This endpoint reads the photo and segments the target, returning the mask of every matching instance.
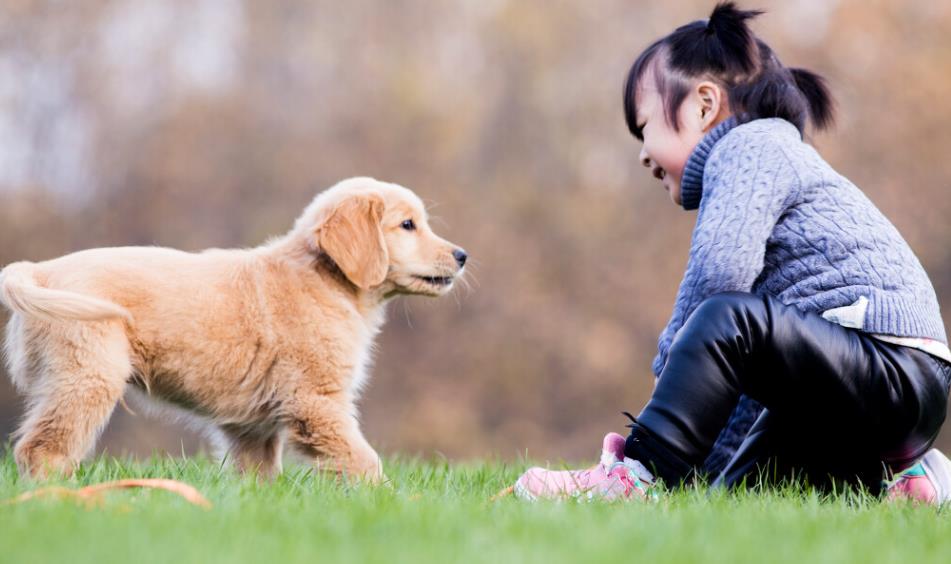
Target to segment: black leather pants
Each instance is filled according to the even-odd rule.
[[[896,471],[906,468],[930,448],[946,416],[951,365],[917,349],[886,343],[775,300],[743,293],[723,293],[704,301],[686,322],[670,348],[668,360],[651,399],[637,418],[626,444],[625,454],[650,466],[670,486],[693,478],[743,393],[766,407],[721,475],[708,477],[721,485],[751,484],[761,477],[780,478],[795,475],[821,487],[833,480],[862,485],[877,492],[886,467]]]

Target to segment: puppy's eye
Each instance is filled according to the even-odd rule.
[[[411,231],[415,230],[416,226],[412,219],[407,219],[401,223],[401,227],[406,230]]]

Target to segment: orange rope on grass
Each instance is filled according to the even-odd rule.
[[[92,485],[77,489],[73,489],[57,486],[48,487],[26,492],[16,497],[3,501],[3,505],[16,504],[38,498],[73,498],[90,504],[100,502],[102,493],[111,490],[119,489],[138,488],[160,489],[174,493],[180,496],[190,503],[209,510],[213,506],[197,489],[185,483],[168,479],[125,479]]]

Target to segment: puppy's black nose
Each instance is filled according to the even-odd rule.
[[[457,262],[460,268],[464,266],[466,262],[468,254],[464,250],[460,249],[456,249],[451,253]]]

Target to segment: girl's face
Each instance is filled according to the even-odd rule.
[[[675,204],[681,205],[681,181],[685,164],[695,147],[712,125],[724,119],[719,115],[719,92],[714,93],[716,100],[711,100],[708,91],[709,82],[701,83],[688,94],[678,111],[680,127],[677,132],[666,118],[663,101],[656,87],[652,72],[647,72],[643,78],[637,92],[637,125],[642,128],[643,144],[639,157],[642,164],[651,170],[654,177],[659,179]]]

